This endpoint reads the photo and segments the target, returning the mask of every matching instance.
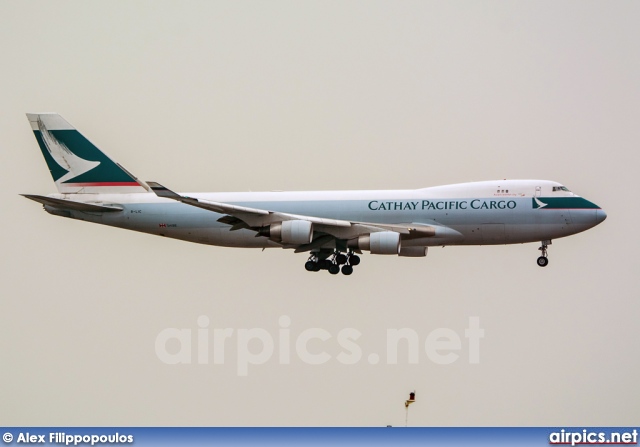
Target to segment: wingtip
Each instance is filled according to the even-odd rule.
[[[155,194],[160,197],[172,198],[181,197],[177,193],[156,182],[150,181],[145,182]]]

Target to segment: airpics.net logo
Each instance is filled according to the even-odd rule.
[[[387,365],[406,364],[416,364],[426,361],[439,365],[448,365],[461,361],[465,357],[469,364],[480,364],[480,341],[485,335],[485,331],[480,327],[480,317],[469,317],[467,328],[461,333],[449,328],[435,328],[422,337],[412,328],[387,328],[384,339],[386,346],[380,350],[371,350],[366,355],[361,344],[363,333],[356,328],[344,328],[334,332],[318,327],[292,330],[292,318],[283,314],[278,320],[278,329],[271,332],[263,328],[211,328],[209,317],[202,315],[197,318],[197,328],[167,328],[159,332],[155,339],[155,352],[158,359],[166,365],[223,365],[234,362],[238,376],[248,376],[250,368],[276,361],[280,365],[290,365],[294,360],[309,365],[324,365],[332,363],[343,365],[356,365],[365,362],[370,365],[378,365],[384,361]],[[382,358],[377,352],[386,352]],[[468,355],[464,356],[465,349]]]
[[[573,446],[580,445],[638,445],[638,433],[637,429],[625,431],[613,431],[609,430],[603,431],[596,431],[592,429],[572,430],[567,430],[563,429],[549,434],[549,445],[569,445]]]

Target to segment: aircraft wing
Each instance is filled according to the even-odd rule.
[[[330,219],[276,212],[260,209],[240,206],[194,198],[180,195],[155,182],[148,182],[148,184],[157,196],[175,200],[193,206],[223,214],[227,214],[236,217],[244,222],[251,227],[259,227],[286,220],[306,220],[316,224],[324,224],[339,227],[350,227],[350,221]]]
[[[255,208],[246,207],[184,196],[174,192],[156,182],[146,182],[157,196],[174,200],[179,202],[225,215],[217,221],[231,225],[231,231],[244,228],[255,229],[275,223],[290,220],[303,220],[313,222],[315,230],[340,239],[350,239],[361,235],[384,231],[393,231],[401,234],[402,239],[411,239],[419,237],[434,237],[438,226],[411,223],[403,224],[386,224],[362,222],[357,222],[278,212]]]

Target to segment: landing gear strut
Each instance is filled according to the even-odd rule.
[[[345,275],[351,275],[353,272],[353,266],[360,264],[360,258],[352,251],[350,251],[346,254],[337,250],[332,253],[330,252],[313,252],[305,263],[305,270],[312,272],[316,272],[320,270],[327,270],[330,274],[335,275],[341,272]]]
[[[553,242],[549,240],[546,240],[541,242],[541,247],[538,248],[541,252],[541,256],[537,258],[537,262],[538,266],[542,267],[546,267],[548,264],[547,250],[548,246]]]

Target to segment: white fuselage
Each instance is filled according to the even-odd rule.
[[[280,212],[356,222],[429,225],[438,229],[435,236],[415,238],[401,242],[403,246],[468,245],[507,244],[551,240],[584,231],[600,223],[606,216],[603,209],[567,190],[556,182],[537,180],[501,180],[467,183],[410,190],[265,192],[215,193],[188,193],[183,195],[195,198]],[[248,229],[230,231],[231,226],[217,221],[224,215],[157,196],[150,192],[127,194],[54,194],[49,197],[103,205],[116,204],[124,209],[120,212],[108,213],[59,210],[46,204],[45,208],[52,214],[199,243],[223,246],[264,248],[282,246],[266,237],[256,237],[256,232]]]

